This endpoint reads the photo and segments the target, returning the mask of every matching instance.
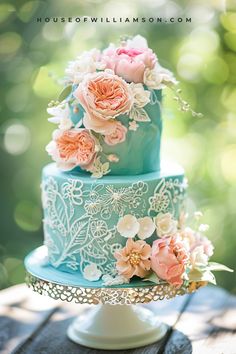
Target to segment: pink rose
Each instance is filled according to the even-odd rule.
[[[116,122],[115,128],[113,132],[110,134],[105,136],[104,140],[106,144],[111,145],[115,145],[117,144],[125,141],[127,130],[127,128],[119,122]]]
[[[183,282],[183,275],[185,271],[186,265],[188,258],[187,250],[183,246],[183,244],[174,237],[169,237],[155,240],[152,247],[151,262],[151,266],[152,270],[156,273],[158,277],[177,287],[181,286]]]
[[[78,130],[65,130],[67,131],[56,130],[53,135],[53,140],[47,145],[46,149],[47,151],[54,161],[56,161],[59,168],[63,170],[70,170],[77,166],[85,168],[94,160],[95,156],[95,141],[89,132],[85,129],[80,129]]]
[[[130,111],[132,103],[132,94],[129,85],[120,77],[109,72],[100,72],[87,75],[83,81],[79,85],[77,89],[75,90],[74,95],[81,103],[87,113],[83,121],[86,128],[105,135],[110,134],[114,129],[114,118],[121,114],[124,114]]]
[[[122,77],[128,82],[143,83],[144,79],[144,73],[145,69],[153,69],[157,60],[155,55],[151,49],[147,48],[131,48],[126,46],[118,48],[110,47],[104,51],[102,56],[102,60],[106,65],[106,67],[113,70],[118,75]]]

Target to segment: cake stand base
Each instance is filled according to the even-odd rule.
[[[107,304],[103,305],[99,305],[86,312],[78,317],[74,321],[69,327],[67,333],[69,338],[76,343],[92,348],[108,350],[129,349],[148,345],[159,340],[165,336],[168,327],[164,324],[159,322],[156,316],[149,310],[138,305],[112,305]]]

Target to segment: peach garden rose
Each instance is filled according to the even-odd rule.
[[[84,108],[87,114],[83,122],[86,128],[105,135],[109,135],[114,131],[116,127],[114,118],[122,114],[124,114],[130,111],[132,104],[132,94],[129,85],[120,77],[109,71],[99,72],[91,74],[88,74],[75,91],[74,95],[80,102]]]
[[[152,247],[151,262],[151,267],[152,269],[160,279],[165,280],[170,284],[177,287],[181,286],[183,282],[183,275],[185,272],[186,266],[188,259],[188,254],[182,243],[175,237],[169,237],[155,240]]]
[[[53,159],[62,170],[70,170],[77,166],[85,168],[91,163],[95,156],[96,144],[94,139],[91,135],[90,132],[85,129],[80,129],[76,130],[68,130],[64,131],[58,130],[54,131],[53,140],[47,145],[46,150]]]

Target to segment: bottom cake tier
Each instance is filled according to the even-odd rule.
[[[55,164],[49,164],[43,169],[42,192],[42,198],[44,213],[44,237],[48,252],[49,261],[51,265],[63,271],[81,273],[84,278],[90,281],[96,281],[104,277],[111,277],[116,275],[116,259],[113,254],[125,247],[130,236],[128,231],[134,234],[138,224],[142,220],[142,232],[139,230],[140,238],[145,239],[146,243],[151,245],[157,237],[157,231],[150,229],[150,222],[154,224],[153,220],[159,215],[171,216],[175,220],[179,219],[184,206],[186,184],[184,180],[184,171],[180,166],[172,164],[162,167],[161,171],[135,176],[105,176],[101,179],[93,179],[85,173],[73,172],[62,172],[58,170]],[[148,232],[153,234],[146,237]]]

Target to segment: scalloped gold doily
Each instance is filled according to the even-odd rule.
[[[201,282],[190,284],[189,288],[182,288],[178,289],[166,283],[150,286],[122,288],[87,288],[63,285],[41,279],[27,272],[26,281],[28,287],[42,295],[46,295],[56,300],[60,300],[69,302],[73,302],[81,304],[125,304],[123,305],[142,303],[147,303],[151,301],[155,301],[172,298],[178,295],[182,295],[193,292],[202,286],[206,285],[205,283]]]

